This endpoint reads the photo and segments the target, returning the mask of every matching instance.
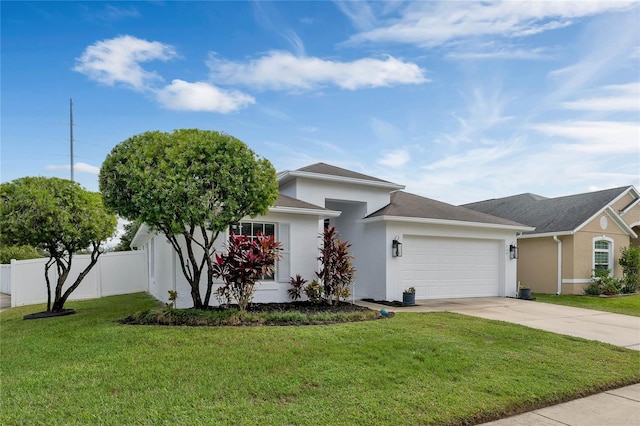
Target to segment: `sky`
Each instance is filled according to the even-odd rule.
[[[346,1],[216,2],[162,1],[146,2],[1,2],[1,182],[24,176],[70,176],[70,98],[73,102],[74,178],[89,190],[97,191],[100,164],[115,145],[143,131],[195,128],[227,132],[245,142],[257,154],[270,160],[278,171],[297,169],[320,161],[405,185],[407,191],[454,205],[529,192],[552,197],[628,185],[640,186],[640,2],[553,1],[463,2],[350,2]]]

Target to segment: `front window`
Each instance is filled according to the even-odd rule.
[[[237,235],[241,235],[249,237],[253,240],[258,234],[262,234],[266,236],[275,236],[275,224],[263,223],[245,222],[241,222],[238,227],[238,228],[233,231]]]
[[[236,234],[248,237],[253,240],[260,234],[267,236],[273,236],[275,239],[275,224],[269,223],[245,222],[240,222],[237,227],[232,228],[232,232]],[[266,275],[262,278],[265,280],[275,280],[275,273],[273,274]]]
[[[599,270],[608,270],[612,269],[611,260],[612,247],[612,243],[608,241],[604,240],[596,240],[594,243],[594,269]]]

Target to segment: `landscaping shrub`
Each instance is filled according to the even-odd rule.
[[[295,278],[293,277],[290,278],[290,282],[291,288],[287,290],[289,295],[294,302],[302,297],[302,293],[304,289],[304,285],[308,282],[298,274],[297,274]]]
[[[246,311],[248,305],[252,299],[258,281],[275,272],[275,262],[279,259],[280,243],[275,241],[274,237],[261,234],[253,237],[232,234],[229,239],[226,254],[216,254],[212,269],[214,277],[224,279],[224,285],[218,289],[218,296],[227,299],[227,304],[231,303],[229,299],[233,297],[239,305],[240,311]]]
[[[355,305],[343,302],[330,306],[325,304],[320,305],[309,302],[296,302],[292,303],[284,303],[252,304],[247,311],[240,311],[236,305],[230,308],[224,307],[211,308],[206,310],[196,309],[177,309],[166,306],[137,313],[118,321],[123,324],[136,325],[194,326],[230,326],[275,325],[303,325],[323,323],[334,323],[371,320],[383,318],[379,312]]]
[[[584,292],[586,295],[597,296],[601,295],[603,293],[602,292],[598,283],[596,283],[592,282],[592,283],[588,285],[584,288]]]
[[[322,303],[324,299],[323,298],[323,288],[321,284],[316,280],[314,280],[304,288],[304,292],[310,302],[314,303]]]
[[[355,279],[355,269],[352,264],[353,257],[349,252],[351,243],[339,241],[335,227],[327,227],[322,235],[323,241],[323,245],[320,251],[320,255],[318,259],[321,263],[321,269],[316,274],[320,280],[323,288],[322,299],[330,305],[339,301],[339,300],[348,298],[350,294],[349,287]]]
[[[603,294],[608,295],[614,295],[626,292],[631,288],[636,288],[632,285],[628,287],[626,278],[616,278],[612,276],[610,270],[595,269],[593,272],[592,283],[583,289],[586,295],[599,295]]]
[[[621,293],[626,294],[631,294],[636,293],[637,289],[637,280],[630,279],[629,277],[626,277],[622,279],[623,284],[621,288]]]
[[[619,263],[622,267],[625,280],[625,285],[622,292],[631,293],[635,292],[638,285],[640,285],[640,247],[631,246],[621,248],[621,255],[619,259]]]

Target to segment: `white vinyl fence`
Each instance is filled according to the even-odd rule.
[[[0,293],[11,294],[10,280],[11,266],[3,264],[4,265],[0,265]]]
[[[148,291],[148,271],[146,253],[139,251],[129,251],[103,254],[75,291],[71,294],[68,300],[77,300],[98,298],[113,295]],[[38,259],[17,261],[13,260],[11,265],[2,265],[1,286],[3,293],[11,294],[11,307],[42,303],[47,303],[47,291],[44,270],[48,258]],[[79,274],[90,262],[90,255],[75,255],[73,259],[72,269],[63,288],[63,292],[71,286]],[[54,265],[49,272],[52,289],[52,300],[58,273]]]

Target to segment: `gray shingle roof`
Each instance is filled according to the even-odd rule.
[[[521,224],[513,221],[472,210],[462,207],[452,205],[438,201],[402,191],[396,191],[391,193],[391,203],[366,217],[369,218],[383,216],[390,216],[435,219],[482,223],[516,226],[521,226]]]
[[[335,176],[358,179],[372,181],[377,182],[392,183],[381,179],[366,175],[358,173],[353,171],[330,165],[323,163],[316,163],[296,170],[298,171],[305,172]]]
[[[554,198],[547,198],[528,193],[497,199],[493,199],[462,205],[464,207],[485,213],[519,222],[537,228],[528,234],[532,234],[573,231],[606,206],[630,187],[626,186],[611,189]]]
[[[281,194],[279,194],[274,204],[274,207],[283,207],[296,208],[307,209],[324,210],[328,210],[328,209],[309,203]]]

